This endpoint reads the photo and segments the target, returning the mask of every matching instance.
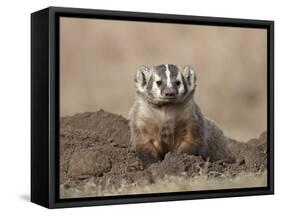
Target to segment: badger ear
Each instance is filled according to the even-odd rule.
[[[185,79],[188,83],[188,85],[189,85],[191,89],[195,89],[196,85],[197,85],[196,82],[197,79],[196,74],[193,68],[189,65],[185,66],[184,65],[183,71],[183,75]]]
[[[150,76],[150,68],[146,66],[141,66],[137,71],[137,72],[135,76],[135,80],[136,86],[139,91],[144,91],[144,88],[147,84],[148,80]]]

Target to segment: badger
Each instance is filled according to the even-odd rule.
[[[233,161],[232,153],[226,147],[227,140],[222,131],[215,122],[208,119],[204,116],[201,110],[194,100],[194,96],[197,85],[197,79],[194,69],[189,65],[182,67],[172,64],[161,64],[149,67],[147,66],[141,66],[137,71],[135,75],[136,99],[129,113],[129,125],[131,133],[131,151],[136,152],[137,156],[142,160],[145,167],[164,159],[165,155],[169,152],[180,154],[184,153],[188,154],[201,156],[205,159]]]

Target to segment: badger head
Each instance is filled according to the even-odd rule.
[[[196,87],[196,76],[194,71],[191,66],[184,66],[182,69],[178,66],[171,64],[163,64],[154,66],[151,67],[143,66],[139,68],[136,74],[135,79],[137,93],[145,98],[148,102],[156,105],[160,105],[176,103],[185,102],[189,100],[192,97]]]

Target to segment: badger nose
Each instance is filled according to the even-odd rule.
[[[175,95],[175,93],[165,93],[165,96],[170,97],[176,96]]]
[[[173,89],[165,89],[164,93],[166,97],[174,97],[176,95],[176,91]]]

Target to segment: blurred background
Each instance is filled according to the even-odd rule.
[[[127,117],[128,112],[134,101],[135,92],[133,78],[138,67],[142,65],[148,66],[166,63],[182,65],[191,64],[196,71],[198,84],[195,99],[207,117],[216,121],[224,131],[226,135],[241,141],[245,141],[251,138],[259,136],[262,131],[266,130],[266,105],[267,101],[266,94],[267,51],[266,42],[266,30],[262,29],[229,27],[223,27],[137,22],[71,18],[61,18],[60,23],[60,115],[64,116],[87,111],[96,111],[100,109]]]

